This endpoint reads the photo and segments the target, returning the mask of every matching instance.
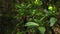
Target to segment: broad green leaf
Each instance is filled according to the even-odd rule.
[[[52,26],[56,23],[57,19],[53,17],[51,17],[50,20],[50,26]]]
[[[28,22],[24,25],[30,27],[38,27],[40,25],[34,22]]]
[[[45,30],[46,31],[45,27],[39,27],[38,30],[43,34],[44,34]]]

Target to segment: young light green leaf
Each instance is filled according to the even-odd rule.
[[[53,10],[53,6],[49,5],[48,9],[52,11]]]
[[[52,26],[56,23],[57,19],[53,17],[51,17],[50,20],[50,26]]]

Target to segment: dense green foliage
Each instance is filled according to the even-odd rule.
[[[2,26],[1,30],[2,30],[1,34],[55,34],[54,28],[56,27],[56,24],[60,25],[59,21],[60,23],[60,14],[58,6],[60,3],[60,1],[58,0],[16,0],[16,2],[13,0],[15,2],[12,2],[12,0],[10,2],[4,1],[2,1],[6,3],[2,3],[1,1],[0,5],[1,4],[0,8],[3,4],[4,6],[4,8],[0,9],[1,13],[0,12],[1,20],[1,28]],[[8,5],[9,8],[7,8],[7,3]],[[60,34],[59,31],[58,33]],[[10,5],[11,5],[11,6],[10,7]],[[15,10],[15,8],[16,8],[16,9]]]
[[[39,30],[41,34],[45,34],[45,31],[47,31],[46,29],[47,27],[53,27],[57,23],[57,20],[59,20],[58,17],[56,17],[58,15],[59,16],[58,11],[57,11],[57,6],[56,6],[56,3],[55,4],[53,4],[55,2],[51,0],[51,1],[47,1],[47,3],[46,4],[48,4],[47,6],[43,7],[44,5],[43,5],[43,2],[44,0],[33,0],[33,1],[29,1],[29,3],[27,2],[27,3],[20,3],[15,6],[17,7],[17,11],[18,11],[19,15],[22,18],[22,16],[24,16],[27,17],[26,20],[28,21],[26,22],[27,24],[24,24],[28,26],[26,30],[29,28],[33,27],[32,28],[35,28],[37,26],[37,29],[38,29],[37,31]],[[33,30],[35,30],[34,33],[33,32],[30,33],[37,34],[35,33],[36,32],[36,30],[34,29]],[[39,27],[37,26],[38,23]],[[34,21],[35,23],[33,23]],[[34,24],[37,23],[37,24]],[[48,3],[48,2],[50,2]],[[34,25],[36,25],[34,26]],[[48,26],[46,27],[46,26]],[[51,28],[51,29],[53,29]],[[31,2],[31,3],[30,2]],[[20,21],[21,22],[21,21]],[[28,23],[27,23],[28,22]],[[31,23],[30,23],[31,22]],[[49,28],[48,28],[49,29]],[[49,32],[49,31],[48,31]],[[52,33],[53,34],[53,33]]]

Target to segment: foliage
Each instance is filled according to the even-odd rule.
[[[55,18],[55,16],[57,12],[57,9],[55,5],[52,5],[52,4],[48,5],[48,10],[47,9],[41,8],[41,6],[43,4],[41,0],[35,0],[34,3],[29,3],[29,4],[22,3],[15,6],[17,7],[17,11],[18,11],[19,15],[21,17],[21,16],[26,16],[27,17],[27,21],[26,23],[25,26],[28,26],[28,27],[33,27],[33,28],[37,26],[38,28],[37,28],[41,33],[44,34],[46,30],[45,26],[47,25],[48,26],[52,27],[57,22],[57,19]],[[42,26],[44,26],[43,28]],[[40,8],[37,8],[40,7]],[[35,6],[33,7],[33,6]],[[49,17],[49,16],[51,16]],[[52,16],[54,16],[52,17]],[[37,24],[37,23],[39,23]],[[49,23],[51,23],[49,24]],[[39,6],[38,5],[39,5]],[[36,8],[35,8],[36,7]],[[50,20],[49,19],[50,19]],[[47,24],[48,24],[48,25]],[[38,26],[39,26],[39,27]],[[34,30],[34,29],[33,29]]]
[[[57,24],[57,21],[59,23],[60,21],[59,20],[60,20],[60,16],[59,16],[59,13],[57,9],[58,9],[56,4],[59,2],[55,3],[55,0],[16,0],[18,3],[15,4],[14,9],[11,10],[11,7],[9,6],[10,8],[6,8],[6,7],[4,7],[4,9],[2,10],[2,14],[0,14],[0,16],[2,16],[2,20],[5,20],[5,21],[1,21],[4,22],[4,24],[2,25],[3,26],[5,23],[9,24],[7,25],[6,28],[4,27],[4,29],[3,30],[6,31],[7,30],[7,32],[9,34],[10,32],[13,32],[14,34],[25,34],[28,33],[28,34],[37,34],[38,33],[38,34],[45,34],[47,30],[47,33],[49,33],[49,34],[52,33],[53,34],[52,32],[52,28],[55,27],[55,24]],[[13,10],[15,10],[15,7],[16,7],[16,10],[17,12],[13,12]],[[4,6],[7,6],[7,3],[6,4],[4,3]],[[10,27],[12,27],[12,29],[10,30]],[[0,4],[4,2],[1,2]],[[6,10],[7,12],[4,11]],[[10,27],[8,25],[10,25]],[[13,26],[11,26],[12,24]],[[9,4],[10,4],[10,1]],[[7,13],[5,14],[5,13]],[[11,19],[13,19],[11,20]],[[11,22],[9,23],[9,22]],[[7,27],[8,26],[8,28]],[[60,4],[60,3],[59,3]],[[2,4],[3,5],[3,4]],[[13,4],[12,5],[13,5]],[[13,7],[12,7],[13,8]],[[9,9],[9,10],[8,10]],[[11,11],[10,10],[11,10]],[[17,13],[17,14],[16,13]],[[8,23],[7,22],[8,22]],[[17,23],[16,23],[17,22]],[[3,28],[3,27],[2,27]],[[10,30],[10,31],[9,31]],[[13,30],[13,31],[12,31]]]
[[[31,7],[35,4],[22,4],[22,3],[18,5],[16,5],[19,15],[20,16],[25,16],[23,15],[27,16],[27,23],[24,25],[27,26],[30,28],[33,27],[33,28],[37,27],[39,28],[36,28],[43,34],[44,34],[44,33],[46,30],[46,28],[41,26],[45,26],[50,23],[51,24],[47,26],[51,26],[51,27],[56,23],[57,19],[56,20],[55,15],[57,11],[58,10],[54,7],[56,6],[52,6],[50,5],[48,6],[48,10],[46,9],[41,8],[43,9],[39,8],[33,8],[38,6],[36,5],[38,4],[39,4],[39,0],[35,0],[34,3],[37,4],[35,5],[37,6]],[[51,20],[48,20],[48,17],[49,19]],[[27,9],[28,7],[28,11]],[[38,27],[39,25],[40,27]],[[42,5],[42,4],[41,3],[41,5]],[[49,16],[50,16],[51,17],[49,17]],[[53,16],[55,17],[52,17]],[[35,22],[35,23],[34,24],[34,22]],[[46,24],[46,22],[47,22],[47,23]],[[37,23],[38,23],[38,24],[37,25]],[[35,29],[33,29],[33,30],[34,30]],[[30,31],[31,31],[31,30],[30,29]],[[46,19],[46,18],[47,18],[47,19]]]

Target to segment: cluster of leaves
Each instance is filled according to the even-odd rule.
[[[57,22],[57,18],[55,17],[57,15],[57,8],[55,7],[55,5],[51,5],[52,4],[48,5],[48,10],[47,9],[41,8],[41,5],[43,4],[42,1],[39,0],[35,0],[33,4],[25,4],[25,3],[20,3],[20,4],[18,4],[16,6],[17,7],[17,10],[19,14],[19,17],[22,17],[22,16],[27,16],[27,23],[24,26],[29,27],[27,28],[28,30],[33,32],[32,30],[34,30],[36,27],[41,33],[44,34],[46,30],[45,25],[52,27]],[[31,29],[33,29],[31,30]],[[38,7],[37,6],[38,6]],[[36,8],[37,7],[37,8]],[[48,25],[47,24],[48,24]],[[17,34],[18,34],[18,33]]]

